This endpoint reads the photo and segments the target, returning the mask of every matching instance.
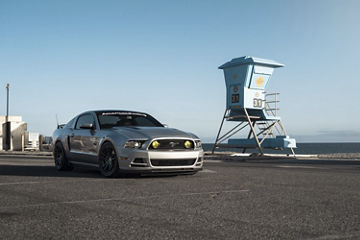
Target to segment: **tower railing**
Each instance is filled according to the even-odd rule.
[[[278,95],[281,93],[277,92],[271,93],[266,93],[265,91],[265,110],[268,115],[277,116],[278,111],[280,110],[278,107],[278,105],[280,101],[278,99]]]

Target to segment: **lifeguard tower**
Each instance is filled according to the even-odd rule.
[[[212,152],[219,148],[242,148],[244,153],[247,148],[258,148],[259,152],[263,154],[263,148],[280,149],[278,150],[290,149],[293,155],[295,155],[293,148],[296,148],[296,141],[288,136],[282,123],[280,118],[277,114],[279,109],[278,106],[279,101],[278,98],[279,93],[266,93],[266,87],[273,73],[275,68],[283,67],[284,65],[271,60],[262,59],[253,57],[245,56],[246,57],[235,58],[219,67],[219,69],[223,69],[226,83],[226,108],[216,139]],[[232,129],[221,135],[225,119],[237,123]],[[247,131],[247,138],[230,138],[241,131]],[[223,143],[228,139],[228,144]]]

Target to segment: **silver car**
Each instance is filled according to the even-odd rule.
[[[148,114],[139,112],[115,110],[107,110],[105,111],[90,111],[82,113],[71,120],[65,125],[57,127],[59,128],[53,132],[53,152],[56,168],[59,170],[70,170],[75,166],[95,167],[99,169],[102,175],[109,177],[113,177],[123,173],[159,173],[192,174],[202,169],[203,163],[203,151],[200,139],[192,133],[188,133],[175,129],[165,127],[154,118]]]

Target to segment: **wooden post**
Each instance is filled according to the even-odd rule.
[[[25,137],[23,133],[21,136],[21,151],[24,152],[25,148]]]
[[[43,147],[43,136],[41,135],[39,135],[39,151],[42,151]]]

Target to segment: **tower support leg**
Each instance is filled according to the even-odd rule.
[[[227,109],[226,109],[223,116],[222,120],[217,136],[214,144],[212,150],[212,154],[214,154],[215,149],[217,145],[218,139],[221,132],[222,127],[224,122],[227,111]]]
[[[251,126],[250,129],[247,139],[250,139],[252,132]],[[243,153],[245,153],[247,149],[248,148],[243,148],[242,154]],[[255,126],[256,122],[255,120],[253,123],[253,128]]]
[[[257,145],[262,156],[264,154],[260,143],[258,139],[257,135],[253,126],[250,118],[246,109],[245,107],[244,110],[245,113],[250,126],[251,130],[252,131]]]

